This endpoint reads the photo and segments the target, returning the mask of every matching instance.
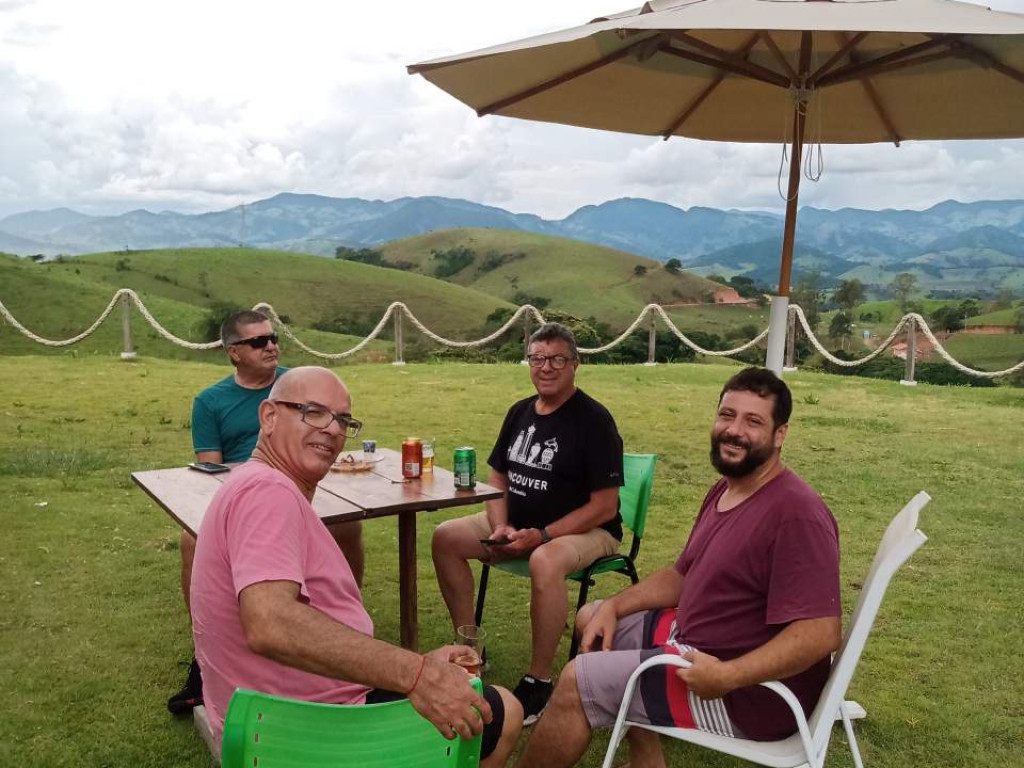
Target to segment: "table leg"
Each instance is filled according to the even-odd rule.
[[[415,651],[418,645],[417,563],[416,552],[416,512],[405,511],[398,514],[399,542],[399,558],[400,616],[400,633],[401,645],[405,648]]]

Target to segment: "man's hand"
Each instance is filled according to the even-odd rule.
[[[597,650],[608,651],[613,649],[613,641],[617,625],[616,611],[609,600],[604,600],[596,610],[581,636],[581,652],[589,652]]]
[[[492,715],[489,705],[471,686],[469,677],[462,668],[451,663],[451,659],[465,648],[458,646],[445,646],[427,654],[422,673],[409,696],[409,700],[418,713],[431,722],[441,735],[450,740],[457,735],[465,739],[470,739],[482,732],[484,723],[491,723]]]
[[[533,528],[514,530],[509,536],[511,541],[509,544],[499,548],[502,555],[512,558],[525,558],[542,543],[539,529]]]
[[[508,545],[491,545],[482,547],[486,550],[488,557],[484,562],[499,560],[513,559],[519,557],[519,554],[508,552]],[[494,540],[507,539],[511,541],[518,530],[512,526],[505,524],[494,526],[489,538]]]
[[[680,679],[684,681],[689,689],[698,696],[707,700],[720,698],[737,687],[732,679],[731,668],[728,662],[723,662],[716,657],[696,650],[684,652],[681,657],[693,663],[691,667],[677,669],[676,673]]]

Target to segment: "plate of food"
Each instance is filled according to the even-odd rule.
[[[356,472],[363,472],[371,470],[377,462],[384,457],[375,458],[369,461],[364,460],[361,454],[349,453],[342,453],[338,458],[331,466],[332,471],[353,473]]]

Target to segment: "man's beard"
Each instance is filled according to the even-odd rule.
[[[771,458],[774,449],[771,443],[756,447],[740,439],[726,439],[712,434],[711,440],[710,457],[712,465],[721,475],[733,478],[741,478],[750,475],[764,464]],[[722,458],[720,448],[722,444],[733,445],[745,449],[746,453],[741,461],[733,463],[729,462]]]

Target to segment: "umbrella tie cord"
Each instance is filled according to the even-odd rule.
[[[823,101],[820,89],[797,86],[790,86],[789,90],[795,108],[804,116],[808,115],[810,102],[818,99],[819,107],[816,111],[816,139],[809,144],[811,150],[804,153],[802,159],[802,174],[809,181],[816,183],[821,179],[824,171],[824,160],[822,138],[822,123]],[[790,160],[788,151],[790,140],[790,113],[783,113],[783,121],[780,163],[777,175],[777,190],[780,198],[787,203],[792,200],[782,188],[783,172]]]
[[[824,98],[820,89],[810,89],[810,95],[802,103],[805,114],[808,114],[812,100],[817,102],[815,113],[815,128],[814,132],[815,140],[810,143],[810,151],[804,153],[804,162],[803,175],[809,181],[817,183],[823,175],[824,167],[822,136],[822,117],[824,110]]]

